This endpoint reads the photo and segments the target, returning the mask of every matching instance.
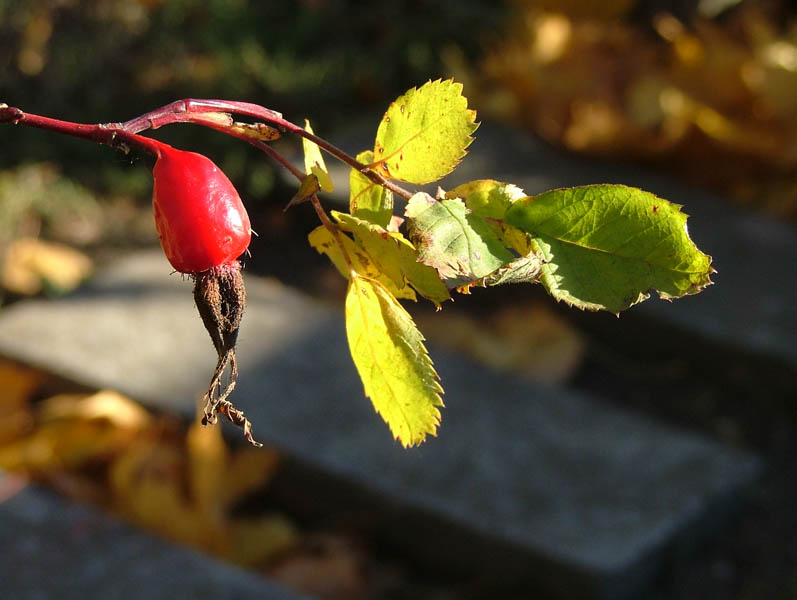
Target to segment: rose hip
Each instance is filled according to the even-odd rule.
[[[182,151],[158,142],[157,159],[154,169],[153,207],[156,226],[165,255],[176,271],[188,274],[195,280],[194,297],[199,313],[217,351],[218,361],[205,400],[203,424],[215,423],[219,413],[244,430],[247,440],[254,445],[261,445],[252,439],[250,422],[227,398],[234,389],[238,372],[235,350],[239,328],[246,302],[246,295],[238,257],[247,250],[251,237],[250,220],[236,190],[224,173],[209,159],[197,153]],[[228,384],[223,387],[221,378],[229,366]]]
[[[251,231],[249,218],[237,192],[228,178],[211,160],[200,154],[179,150],[161,143],[153,173],[154,177],[153,206],[156,226],[164,253],[174,269],[182,273],[198,273],[233,261],[246,251],[251,239]]]

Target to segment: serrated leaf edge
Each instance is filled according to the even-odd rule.
[[[418,432],[414,439],[402,440],[397,432],[392,427],[369,393],[364,381],[362,381],[365,396],[371,399],[374,409],[388,426],[394,438],[407,448],[419,445],[425,441],[427,434],[436,437],[442,418],[440,408],[445,408],[441,395],[445,392],[439,382],[440,378],[434,366],[424,342],[424,337],[410,316],[397,300],[393,297],[397,307],[406,313],[418,333],[419,343],[419,348],[417,352],[408,344],[401,340],[414,356],[420,356],[425,368],[428,368],[432,376],[433,387],[424,386],[434,397],[432,404],[433,423],[431,429]],[[410,422],[402,405],[391,386],[387,386],[393,401],[398,405],[407,431],[413,434]],[[354,273],[350,281],[349,286],[356,285],[356,279],[362,279],[368,281],[375,287],[381,287],[383,292],[389,296],[393,296],[380,282],[373,279]],[[375,357],[373,346],[368,344],[372,363],[379,371],[381,376],[383,369],[381,364]],[[363,311],[360,316],[364,324],[368,322]],[[360,301],[360,311],[364,304]],[[364,331],[360,337],[366,336]],[[383,382],[388,380],[382,376]],[[359,371],[359,367],[355,362],[355,365]]]
[[[466,143],[460,156],[455,158],[450,169],[436,178],[428,181],[419,181],[411,182],[420,185],[426,184],[440,179],[453,172],[467,154],[467,149],[475,139],[474,134],[481,124],[475,120],[478,112],[474,109],[466,108],[466,113],[469,117],[469,121],[473,126],[473,130],[468,134]],[[387,163],[390,159],[401,153],[406,145],[424,132],[420,131],[404,141],[398,149],[377,161],[366,166],[371,169],[378,169],[391,180],[406,181],[390,173]],[[417,91],[427,85],[447,83],[458,89],[460,97],[465,98],[467,108],[467,99],[462,94],[464,88],[463,84],[451,78],[445,80],[439,78],[435,80],[429,80],[421,86],[414,86],[406,91],[396,100],[391,103],[380,121],[380,125],[389,115],[390,110],[401,99],[409,94]],[[373,153],[376,158],[378,140],[375,140]],[[438,122],[442,116],[432,123],[432,125]]]

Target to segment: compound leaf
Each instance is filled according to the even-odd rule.
[[[350,214],[384,227],[388,225],[393,214],[393,193],[382,186],[376,184],[356,169],[351,169],[349,181],[350,189]],[[363,164],[371,164],[374,160],[373,151],[367,150],[357,155],[356,160]]]
[[[467,108],[467,100],[462,94],[462,85],[451,80],[428,82],[419,88],[412,88],[390,105],[378,128],[374,148],[374,166],[379,168],[386,177],[418,184],[428,183],[439,179],[453,170],[465,154],[467,148],[473,139],[470,135],[476,130],[475,111]]]
[[[348,236],[340,233],[337,240],[327,228],[322,225],[313,230],[308,236],[309,244],[321,254],[326,254],[330,260],[345,278],[350,279],[352,270],[364,277],[379,281],[396,297],[408,299],[415,301],[416,296],[412,288],[404,284],[400,286],[395,283],[393,279],[383,273],[367,252]],[[342,244],[351,263],[351,268],[345,259],[338,241]]]
[[[436,270],[418,261],[419,255],[415,247],[400,233],[390,232],[379,226],[351,215],[332,211],[332,215],[347,231],[351,232],[366,251],[382,273],[391,278],[397,287],[401,288],[408,283],[422,296],[435,303],[438,307],[446,300],[450,299],[449,291],[441,280]]]
[[[422,191],[412,196],[407,205],[405,214],[407,218],[410,239],[418,250],[420,261],[436,269],[440,277],[450,289],[487,276],[513,260],[515,256],[507,250],[484,220],[469,211],[460,198],[436,200]]]
[[[424,339],[411,317],[391,293],[379,282],[355,275],[350,282],[345,305],[347,337],[352,357],[364,386],[365,393],[371,400],[377,412],[385,420],[394,436],[406,447],[422,443],[428,434],[435,435],[441,417],[439,407],[443,406],[439,378],[423,343]]]
[[[681,207],[641,190],[620,185],[592,185],[551,191],[516,201],[506,210],[505,220],[531,236],[532,245],[547,263],[542,266],[540,280],[551,295],[579,308],[617,313],[649,297],[650,290],[656,290],[663,300],[697,293],[710,283],[711,257],[699,251],[688,235],[686,224],[687,215],[679,211]]]

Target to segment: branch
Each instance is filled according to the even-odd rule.
[[[155,129],[173,123],[192,123],[205,126],[248,142],[264,151],[296,176],[296,169],[286,160],[263,142],[261,137],[247,132],[232,120],[230,113],[258,119],[313,142],[328,153],[361,173],[375,183],[408,200],[412,194],[325,140],[284,119],[280,113],[255,104],[235,101],[206,99],[183,99],[171,103],[123,123],[83,124],[59,120],[24,112],[6,104],[0,104],[0,121],[40,128],[104,144],[128,152],[131,148],[158,155],[161,142],[136,134],[147,129]]]
[[[168,124],[184,122],[203,125],[242,139],[247,137],[235,134],[232,121],[225,113],[241,115],[261,120],[280,129],[310,140],[331,155],[361,173],[375,183],[408,200],[412,194],[384,177],[367,165],[361,163],[341,149],[282,117],[281,113],[251,103],[212,99],[194,99],[188,98],[171,103],[123,123],[108,124],[108,126],[136,133],[149,128],[155,129]]]
[[[60,120],[24,112],[18,108],[0,104],[0,123],[7,122],[16,125],[24,125],[92,141],[96,143],[107,145],[128,152],[131,148],[142,151],[158,156],[163,143],[113,126],[98,124],[84,124]]]

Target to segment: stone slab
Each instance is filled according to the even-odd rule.
[[[300,596],[255,575],[138,531],[94,509],[69,502],[0,472],[0,563],[0,597],[17,600],[82,600],[90,598],[109,600],[171,600],[183,598],[195,600],[240,600],[247,599],[300,600]]]
[[[253,421],[255,438],[279,446],[308,463],[372,489],[400,503],[438,515],[474,533],[469,542],[478,547],[480,536],[510,543],[529,576],[566,597],[620,598],[634,590],[659,567],[667,551],[685,539],[701,539],[714,517],[735,506],[739,492],[756,478],[761,468],[756,458],[724,449],[709,441],[617,410],[571,390],[541,386],[488,371],[461,358],[431,349],[447,391],[440,436],[414,449],[402,450],[368,403],[348,354],[341,307],[327,307],[273,281],[247,278],[249,302],[239,340],[241,375],[234,399]],[[54,301],[39,300],[16,304],[0,314],[0,353],[92,386],[115,388],[150,405],[192,416],[214,365],[212,346],[192,304],[190,283],[173,274],[158,250],[123,259],[76,294]],[[416,544],[439,548],[439,555],[458,556],[458,548],[445,546],[443,535],[414,531]]]
[[[736,347],[774,357],[797,367],[797,286],[794,275],[797,262],[797,227],[737,206],[714,195],[678,183],[639,167],[620,163],[579,158],[557,150],[528,134],[485,120],[474,135],[476,139],[460,166],[439,184],[446,190],[467,181],[484,178],[513,182],[532,195],[551,189],[598,183],[620,183],[641,188],[684,206],[683,211],[690,215],[689,226],[690,235],[698,246],[713,257],[717,274],[711,278],[717,283],[698,295],[670,303],[651,299],[633,308],[642,314]],[[343,148],[353,151],[368,147],[372,126],[353,127],[335,139]],[[347,170],[335,164],[333,174],[338,202],[348,202]],[[378,116],[369,122],[378,123]]]

